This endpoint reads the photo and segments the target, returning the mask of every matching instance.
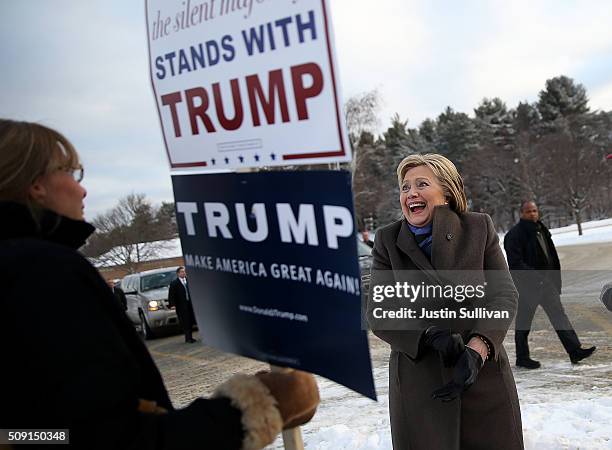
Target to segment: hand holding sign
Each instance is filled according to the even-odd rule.
[[[277,406],[283,420],[283,429],[290,429],[304,424],[310,421],[314,415],[320,401],[318,387],[316,382],[312,374],[292,369],[284,369],[272,372],[258,372],[256,375],[262,383],[266,385],[277,401]]]

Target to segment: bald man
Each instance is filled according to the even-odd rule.
[[[549,231],[540,220],[538,206],[532,201],[524,201],[521,206],[519,222],[505,236],[504,243],[509,267],[519,293],[518,309],[515,324],[516,366],[531,369],[537,369],[542,365],[530,357],[528,337],[535,312],[539,305],[544,309],[572,363],[575,364],[588,357],[595,351],[596,347],[582,348],[580,341],[569,320],[561,303],[560,297],[562,285],[559,258]]]

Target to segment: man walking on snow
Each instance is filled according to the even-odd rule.
[[[595,351],[596,347],[582,348],[579,340],[565,312],[560,300],[561,284],[560,262],[550,232],[539,219],[539,211],[534,201],[525,201],[521,206],[519,222],[505,235],[504,244],[509,266],[519,294],[518,308],[515,323],[516,365],[529,369],[538,369],[541,363],[530,358],[528,336],[533,318],[538,305],[542,306],[554,328],[572,363],[575,364],[588,357]]]

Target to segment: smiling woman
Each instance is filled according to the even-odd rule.
[[[451,160],[436,154],[415,154],[407,157],[398,165],[397,172],[403,218],[379,230],[374,241],[368,310],[368,320],[373,333],[391,345],[389,387],[390,422],[394,450],[498,449],[519,450],[523,448],[519,403],[515,385],[503,344],[503,340],[516,309],[517,294],[499,246],[497,234],[489,215],[469,212],[462,179]],[[417,273],[424,276],[426,289],[440,285],[451,273],[463,273],[461,285],[487,286],[479,304],[494,315],[499,312],[500,319],[494,323],[489,315],[473,315],[460,319],[443,309],[423,309],[421,317],[415,322],[403,313],[405,308],[386,311],[400,313],[395,317],[381,317],[383,303],[377,303],[375,295],[381,286],[388,287],[405,281],[404,274]],[[456,292],[453,298],[457,303],[463,300]],[[436,318],[450,319],[442,324]]]

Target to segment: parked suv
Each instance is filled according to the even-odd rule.
[[[179,324],[175,309],[168,306],[168,297],[169,285],[177,276],[176,271],[177,267],[169,267],[141,272],[125,276],[121,283],[121,287],[125,293],[128,307],[126,312],[131,321],[136,325],[144,339],[151,339],[155,333],[164,329],[179,329]]]

